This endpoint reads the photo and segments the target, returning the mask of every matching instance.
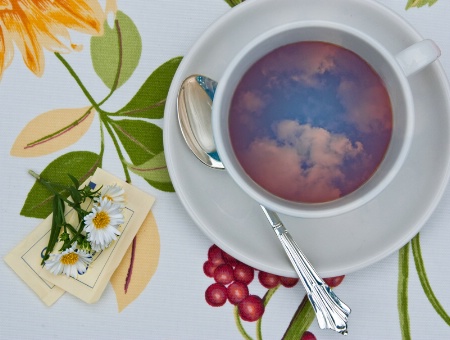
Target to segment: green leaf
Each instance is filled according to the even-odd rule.
[[[144,164],[157,156],[156,161],[159,162],[161,161],[159,154],[163,153],[163,142],[162,129],[156,125],[151,123],[139,120],[125,120],[119,120],[111,121],[111,125],[118,136],[130,159],[133,165],[140,166]],[[162,181],[164,182],[146,178],[146,181],[152,186],[163,191],[174,192],[173,184],[169,181]]]
[[[107,22],[104,23],[104,35],[97,37],[92,36],[90,45],[92,62],[95,71],[109,89],[118,88],[126,82],[131,76],[135,70],[139,62],[142,49],[141,37],[137,28],[133,22],[127,15],[120,11],[116,12],[116,19],[113,28],[110,28]]]
[[[398,275],[397,298],[397,306],[399,314],[400,328],[403,340],[411,339],[410,328],[410,322],[408,310],[408,291],[409,269],[409,242],[404,247],[400,249],[399,254],[399,271]]]
[[[438,0],[408,0],[408,2],[406,6],[406,10],[407,9],[414,7],[420,8],[426,5],[431,6],[435,4]]]
[[[153,181],[155,182],[166,183],[170,182],[170,179],[166,163],[165,157],[163,151],[157,155],[144,163],[139,165],[128,164],[128,168],[133,172],[147,180]]]
[[[157,125],[147,122],[139,120],[125,120],[119,120],[111,121],[111,125],[117,134],[134,165],[139,165],[144,163],[163,151],[163,138],[162,129]]]
[[[73,175],[69,173],[68,175],[71,180],[76,188],[79,188],[80,185],[78,179],[73,176]]]
[[[155,188],[165,192],[175,192],[175,190],[171,182],[165,183],[167,182],[159,182],[148,180],[146,180],[149,184]]]
[[[122,109],[118,111],[118,115],[130,117],[158,119],[162,118],[164,114],[164,108],[168,92],[175,73],[181,61],[182,57],[176,57],[166,62],[156,69],[147,79],[129,103],[125,105]]]
[[[226,3],[231,7],[233,7],[243,2],[245,0],[225,0]]]
[[[42,178],[68,186],[73,183],[66,173],[70,173],[80,182],[84,182],[88,177],[92,175],[98,166],[101,166],[101,159],[99,155],[95,153],[86,151],[78,151],[65,154],[52,161],[40,174]],[[53,194],[39,182],[35,182],[29,193],[21,211],[21,215],[29,217],[42,218],[46,218],[52,211],[52,206]],[[68,196],[69,192],[63,192],[63,195]]]
[[[420,234],[417,234],[411,241],[414,260],[419,279],[425,294],[433,307],[440,317],[450,326],[450,317],[448,313],[444,309],[437,298],[433,291],[426,272],[421,251],[420,240]]]

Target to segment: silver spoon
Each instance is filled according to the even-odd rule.
[[[194,75],[187,78],[181,86],[177,100],[177,110],[180,127],[184,138],[190,149],[200,161],[212,168],[219,169],[225,169],[217,154],[213,137],[211,116],[213,99],[217,83],[212,79],[199,75]],[[347,334],[347,320],[351,311],[349,307],[339,299],[317,273],[300,249],[275,212],[268,209],[261,205],[263,211],[280,241],[303,285],[316,314],[320,329],[329,328],[345,335]]]

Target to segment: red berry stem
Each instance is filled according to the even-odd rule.
[[[273,288],[267,290],[266,294],[264,295],[262,299],[265,307],[268,303],[274,294],[280,286],[280,284],[279,284]],[[256,328],[256,332],[257,338],[258,340],[262,340],[262,317],[257,321]]]
[[[263,299],[264,307],[267,306],[267,305],[272,297],[280,286],[279,284],[273,288],[271,288],[267,290],[266,294],[264,294]],[[256,323],[256,337],[258,340],[262,340],[262,326],[261,328],[262,320],[262,315],[261,317]]]
[[[294,315],[284,335],[283,336],[282,340],[298,340],[300,335],[301,335],[310,328],[311,325],[315,318],[315,313],[313,308],[306,295],[305,296],[302,301]]]
[[[238,307],[239,306],[235,305],[233,310],[234,312],[234,316],[237,328],[240,333],[245,340],[253,340],[248,334],[244,328],[239,314]]]

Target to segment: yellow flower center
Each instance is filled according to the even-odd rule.
[[[113,201],[113,198],[112,197],[108,195],[104,195],[103,198],[108,200],[109,201]]]
[[[102,211],[98,213],[97,214],[93,219],[93,223],[95,227],[95,228],[100,229],[107,227],[110,222],[110,218],[108,214],[106,212]]]
[[[73,265],[77,263],[79,256],[77,253],[74,252],[63,255],[62,258],[61,256],[60,262],[65,265]]]

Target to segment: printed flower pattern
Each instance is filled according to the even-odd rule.
[[[44,68],[44,48],[53,52],[68,52],[78,48],[71,41],[68,29],[74,30],[91,35],[101,35],[103,31],[104,12],[97,1],[80,0],[4,0],[0,2],[0,78],[13,59],[14,50],[13,43],[17,46],[27,67],[38,76],[42,75]]]
[[[44,50],[55,52],[71,52],[80,48],[71,41],[69,31],[73,30],[93,36],[91,54],[95,71],[111,92],[104,98],[94,98],[78,77],[76,72],[62,57],[58,57],[86,96],[90,104],[73,122],[28,142],[27,148],[36,145],[45,146],[47,142],[65,134],[96,109],[102,130],[99,154],[88,151],[75,151],[64,154],[52,161],[42,173],[56,177],[74,168],[76,178],[84,181],[103,160],[104,148],[103,135],[110,135],[124,169],[125,179],[130,180],[129,170],[146,180],[151,186],[164,191],[173,191],[167,172],[162,146],[162,132],[158,127],[140,119],[161,119],[166,96],[173,76],[182,58],[172,59],[150,74],[139,91],[126,105],[111,112],[101,110],[102,105],[133,73],[139,61],[141,41],[139,33],[132,20],[122,12],[118,11],[114,27],[105,28],[105,14],[96,0],[0,0],[0,78],[14,58],[14,44],[22,55],[25,64],[35,75],[42,76],[44,69]],[[258,328],[268,302],[277,289],[295,285],[298,281],[287,278],[280,278],[268,273],[259,272],[254,282],[268,289],[264,297],[249,294],[249,284],[254,278],[255,270],[238,262],[216,247],[212,247],[203,268],[206,275],[214,280],[204,297],[210,306],[221,306],[228,302],[233,305],[237,327],[244,338],[248,338],[240,320],[254,321]],[[121,201],[114,196],[119,192],[112,186],[101,191],[103,199],[97,200],[97,209],[86,220],[88,225],[86,229],[96,249],[101,250],[121,234],[117,228],[120,220],[116,215],[121,207]],[[75,277],[86,272],[93,256],[73,245],[61,253],[50,255],[44,266],[53,273]],[[45,191],[33,187],[21,211],[21,215],[37,218],[44,218],[51,212]],[[444,321],[450,324],[450,318],[432,293],[421,256],[419,236],[411,242],[414,257],[422,285],[427,288],[425,292],[433,306]],[[293,325],[302,323],[302,333],[292,333],[294,328],[287,329],[284,338],[294,338],[315,339],[314,335],[306,330],[313,321],[311,304],[304,298],[291,320]],[[407,305],[407,284],[399,288],[399,305],[406,306],[400,311],[401,319],[409,320]],[[407,0],[406,8],[432,6],[438,0]],[[409,268],[409,244],[400,251],[400,267]],[[124,276],[128,284],[132,278],[132,270],[127,270],[117,280],[117,287],[121,287]],[[400,322],[404,339],[409,337],[409,324]],[[135,254],[141,243],[137,242],[130,251],[130,263],[134,261]],[[399,281],[408,283],[408,272],[399,271]],[[105,57],[117,56],[116,63],[104,63]],[[231,6],[237,5],[244,0],[224,0]],[[142,239],[149,244],[154,234]],[[330,280],[339,285],[343,277]],[[156,222],[152,221],[152,228],[157,231]],[[246,308],[244,299],[251,303]],[[145,271],[141,265],[137,270]],[[120,204],[113,208],[113,202]],[[68,145],[62,144],[59,150]],[[124,154],[129,156],[129,160],[125,159]]]

